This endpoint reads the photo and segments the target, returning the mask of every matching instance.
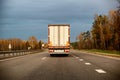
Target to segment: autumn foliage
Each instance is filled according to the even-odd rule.
[[[28,50],[41,49],[42,47],[42,43],[44,43],[40,40],[39,42],[36,38],[37,37],[32,36],[31,37],[30,36],[28,40],[22,40],[18,38],[6,39],[0,39],[0,51],[4,51],[13,50]],[[11,45],[11,49],[10,50],[9,45]]]
[[[119,9],[117,10],[111,10],[109,13],[109,15],[95,15],[94,21],[92,27],[91,31],[88,31],[80,33],[81,34],[77,37],[78,41],[78,48],[81,49],[97,49],[112,50],[120,50],[120,11]]]

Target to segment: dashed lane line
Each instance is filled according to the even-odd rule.
[[[85,65],[91,65],[91,63],[86,62]]]
[[[95,69],[96,72],[101,73],[107,73],[107,72],[101,69]],[[86,62],[85,65],[89,65],[88,66],[92,64],[88,62]],[[74,56],[77,60],[79,57],[73,55],[73,58]],[[83,61],[85,59],[79,59],[79,61]]]
[[[107,72],[101,69],[95,69],[96,72],[101,73],[107,73]],[[88,62],[86,62],[85,65],[89,65],[88,66],[92,64]],[[77,60],[79,57],[73,55],[73,58],[74,56]],[[83,61],[85,59],[79,59],[79,61]]]
[[[74,55],[71,55],[77,59],[80,58]]]
[[[101,73],[107,73],[107,72],[101,69],[95,69],[96,72]]]
[[[46,58],[47,57],[43,57],[42,60],[45,60]]]
[[[77,56],[73,55],[71,56],[75,57]]]
[[[80,57],[75,57],[77,59]]]
[[[78,59],[81,61],[83,61],[83,59]]]

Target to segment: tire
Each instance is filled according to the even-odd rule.
[[[66,54],[67,57],[69,54]]]
[[[50,56],[53,56],[53,54],[50,54]]]

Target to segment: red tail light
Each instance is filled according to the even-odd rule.
[[[49,52],[55,52],[53,50],[49,50]]]
[[[65,52],[70,52],[70,50],[65,50]]]

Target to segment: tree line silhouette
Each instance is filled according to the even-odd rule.
[[[42,40],[38,41],[35,36],[31,36],[31,38],[30,36],[28,40],[22,40],[18,38],[6,39],[0,39],[0,51],[4,51],[13,50],[30,50],[41,49],[42,47],[43,42],[41,41]],[[9,47],[10,46],[12,47]]]
[[[89,31],[84,32],[80,33],[81,34],[77,36],[77,44],[75,41],[74,46],[74,48],[83,49],[96,49],[111,50],[118,50],[119,52],[120,48],[120,6],[118,10],[113,10],[109,11],[109,15],[95,15],[94,20],[92,27],[93,28]],[[78,47],[75,47],[76,46]]]

